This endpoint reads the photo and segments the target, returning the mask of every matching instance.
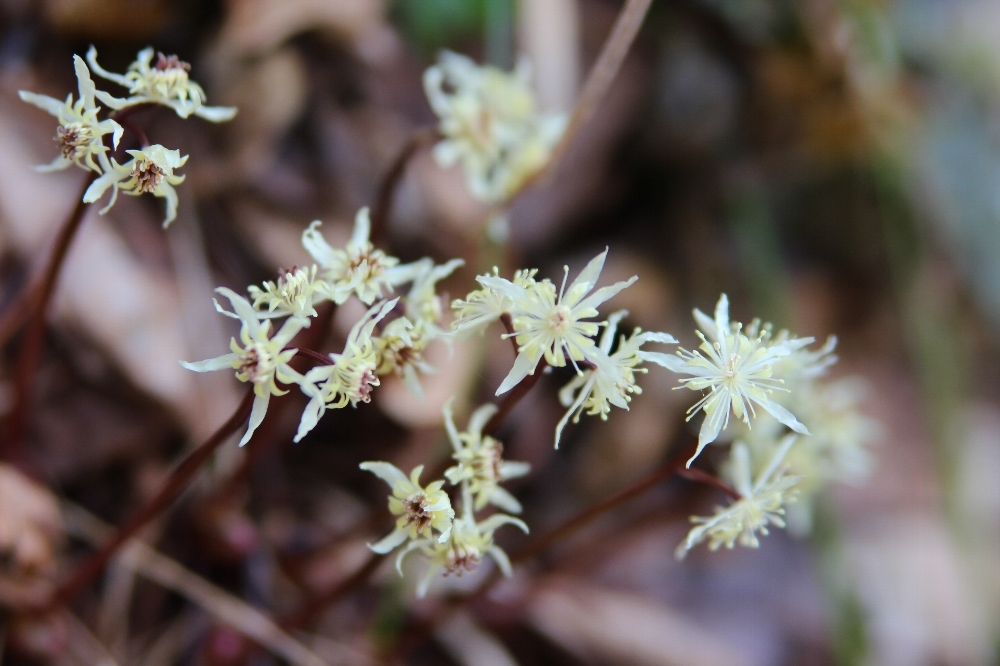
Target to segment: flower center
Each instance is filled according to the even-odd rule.
[[[431,513],[427,511],[427,497],[423,493],[414,495],[403,501],[407,523],[409,525],[416,525],[418,531],[423,531],[431,525],[432,519]]]
[[[57,143],[64,158],[69,159],[74,159],[78,157],[82,148],[90,143],[93,137],[89,128],[79,123],[72,123],[72,124],[57,127],[57,133],[54,139]]]
[[[554,333],[564,333],[569,329],[573,322],[572,312],[569,308],[563,305],[559,305],[553,309],[548,318],[548,326]]]
[[[153,162],[147,159],[142,160],[137,160],[130,174],[137,182],[136,188],[139,193],[151,193],[160,185],[166,172],[162,168]]]
[[[469,544],[457,543],[453,541],[446,566],[445,575],[455,574],[460,577],[463,572],[472,572],[477,568],[481,561],[481,554],[478,548]]]
[[[243,353],[237,376],[242,381],[257,383],[262,383],[268,381],[273,370],[274,362],[268,350],[258,345],[251,345]]]

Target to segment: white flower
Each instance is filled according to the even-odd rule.
[[[325,283],[317,278],[317,267],[313,265],[309,267],[294,267],[289,271],[280,271],[277,281],[269,281],[264,283],[262,288],[252,285],[248,288],[250,297],[254,299],[253,307],[258,310],[263,306],[267,306],[267,311],[260,314],[260,318],[271,318],[291,316],[305,320],[305,326],[309,326],[309,317],[319,316],[314,305],[326,298]]]
[[[786,391],[782,386],[783,380],[774,376],[775,365],[779,360],[813,341],[812,337],[768,344],[768,333],[760,333],[754,340],[747,337],[739,324],[730,324],[728,313],[728,298],[722,293],[716,308],[714,321],[695,309],[695,319],[703,330],[696,332],[702,341],[701,352],[682,349],[674,356],[663,358],[665,366],[677,373],[693,376],[680,380],[682,384],[692,390],[709,391],[688,412],[688,420],[703,409],[705,416],[699,436],[697,451],[688,462],[688,467],[707,445],[716,439],[721,431],[728,425],[730,412],[750,426],[750,416],[756,416],[755,404],[796,432],[809,435],[809,430],[791,413],[770,396],[774,390]]]
[[[370,402],[371,388],[380,384],[376,373],[377,359],[372,334],[376,325],[394,308],[399,299],[374,304],[351,329],[342,354],[329,354],[332,364],[314,368],[307,372],[301,385],[303,391],[311,398],[304,411],[294,441],[298,442],[315,427],[324,410],[343,408],[349,403],[354,407],[359,402]]]
[[[473,411],[466,431],[459,432],[454,424],[452,409],[454,398],[447,400],[443,408],[444,421],[453,449],[453,458],[458,464],[445,471],[445,477],[454,485],[465,483],[474,501],[474,511],[482,510],[489,503],[511,513],[521,513],[521,505],[514,496],[498,485],[504,481],[526,475],[531,470],[528,463],[502,460],[503,445],[493,438],[482,433],[482,429],[497,410],[496,405],[486,404]]]
[[[506,392],[535,370],[540,359],[544,356],[549,365],[560,368],[567,364],[567,355],[572,362],[588,360],[596,348],[593,338],[599,330],[599,323],[584,320],[599,316],[598,306],[635,282],[637,277],[598,289],[591,294],[600,276],[608,250],[607,249],[589,262],[576,279],[566,288],[567,266],[562,286],[558,295],[553,284],[547,280],[532,283],[526,287],[495,276],[480,276],[477,280],[482,284],[509,298],[512,302],[511,314],[518,353],[511,371],[497,390],[496,396]]]
[[[423,395],[417,372],[431,374],[437,371],[425,361],[423,355],[431,339],[427,334],[425,324],[421,321],[415,325],[405,317],[399,317],[388,324],[382,332],[375,337],[378,375],[395,374],[400,377],[411,391],[419,397]]]
[[[506,200],[549,162],[552,148],[562,136],[566,126],[566,117],[562,115],[543,115],[538,112],[530,86],[530,68],[526,60],[521,59],[515,72],[507,73],[490,66],[479,67],[467,57],[446,51],[440,54],[438,65],[430,67],[424,74],[424,88],[431,106],[439,118],[439,129],[445,138],[434,149],[434,157],[441,166],[461,165],[470,191],[478,199],[487,203],[496,203]]]
[[[74,54],[74,66],[78,83],[79,99],[74,103],[72,93],[63,101],[28,91],[19,91],[19,98],[46,111],[57,118],[59,122],[55,139],[61,153],[53,162],[35,168],[44,172],[65,169],[74,164],[82,168],[89,169],[99,174],[108,167],[106,153],[108,149],[103,142],[104,135],[112,134],[112,143],[116,148],[123,133],[123,128],[113,120],[98,121],[97,116],[100,110],[95,104],[95,87],[84,60]],[[102,167],[94,162],[95,155],[101,161]]]
[[[432,538],[413,540],[398,554],[396,562],[397,571],[402,575],[402,563],[406,556],[414,550],[420,550],[429,561],[429,567],[417,587],[417,597],[424,597],[430,585],[437,576],[454,574],[458,575],[476,570],[484,555],[491,556],[503,573],[509,577],[512,573],[511,564],[505,552],[493,543],[493,536],[496,529],[505,524],[515,525],[527,533],[529,528],[523,521],[505,514],[494,514],[478,523],[469,511],[455,521],[448,541],[444,543]]]
[[[741,442],[734,443],[731,454],[730,473],[734,487],[742,497],[727,508],[717,508],[715,515],[711,517],[692,517],[691,521],[699,525],[690,531],[687,537],[678,547],[675,554],[681,560],[690,549],[707,538],[710,550],[715,550],[722,544],[731,549],[738,540],[741,545],[754,548],[759,546],[757,532],[767,536],[769,524],[784,528],[784,506],[795,499],[793,488],[798,481],[798,477],[786,476],[787,467],[781,467],[785,457],[795,441],[797,435],[791,434],[786,437],[754,482],[751,478],[751,461],[747,446]]]
[[[375,248],[369,239],[370,233],[369,209],[365,207],[359,210],[356,216],[353,234],[344,249],[332,248],[319,231],[320,222],[315,220],[303,234],[302,241],[305,248],[319,265],[322,279],[326,280],[329,298],[339,305],[345,302],[353,292],[367,306],[382,297],[384,292],[392,292],[393,288],[413,279],[418,268],[417,264],[398,266],[399,260]]]
[[[361,463],[360,468],[373,473],[390,485],[391,491],[388,502],[390,512],[397,517],[396,528],[388,535],[370,547],[375,553],[384,554],[390,552],[408,539],[413,540],[421,538],[432,539],[433,530],[437,530],[439,535],[436,539],[438,543],[445,543],[450,537],[455,514],[448,495],[442,488],[445,482],[441,480],[432,482],[425,488],[418,483],[424,467],[420,465],[413,469],[409,478],[395,466],[386,462],[375,461]]]
[[[414,262],[415,272],[410,290],[403,300],[405,314],[412,322],[423,325],[426,336],[435,338],[445,334],[439,325],[444,314],[440,299],[436,292],[437,283],[452,274],[456,269],[464,264],[463,259],[453,259],[441,265],[435,265],[429,258]]]
[[[202,372],[234,368],[238,380],[251,383],[255,394],[248,430],[240,442],[240,446],[245,445],[264,418],[271,395],[283,395],[288,392],[278,388],[276,380],[286,384],[301,383],[304,377],[288,365],[297,350],[285,348],[303,326],[301,320],[289,318],[273,337],[269,336],[271,325],[268,321],[260,321],[257,314],[247,300],[227,288],[217,288],[217,292],[227,297],[232,305],[234,312],[225,311],[216,301],[216,307],[219,312],[241,321],[240,339],[244,347],[238,344],[235,338],[230,341],[231,353],[216,358],[191,363],[182,361],[181,365],[190,370]]]
[[[554,445],[558,448],[562,432],[570,420],[577,424],[584,409],[590,415],[598,415],[606,421],[612,405],[627,410],[632,394],[643,392],[636,382],[635,373],[647,373],[647,369],[637,367],[642,362],[647,361],[656,363],[664,367],[670,367],[672,357],[661,353],[644,351],[640,348],[647,342],[655,342],[663,344],[676,344],[677,340],[667,333],[643,332],[637,327],[630,338],[622,337],[618,349],[608,357],[620,320],[628,313],[623,310],[612,314],[602,335],[597,353],[591,355],[590,359],[593,365],[574,377],[559,393],[559,399],[562,405],[569,408],[556,427]]]
[[[455,299],[450,306],[455,312],[455,319],[452,323],[452,335],[462,339],[481,332],[492,323],[499,320],[503,314],[510,313],[514,305],[513,301],[506,295],[491,288],[485,287],[471,292],[463,299]],[[534,279],[537,269],[517,271],[512,282],[519,287],[529,288],[535,283]],[[492,276],[488,274],[476,278],[492,278],[499,279],[498,268],[494,267]]]
[[[169,150],[158,144],[154,144],[141,150],[131,150],[125,151],[134,158],[121,166],[112,158],[111,168],[93,182],[84,194],[83,202],[92,203],[101,198],[108,188],[112,188],[111,202],[99,212],[105,214],[116,202],[119,191],[132,196],[139,196],[145,193],[151,193],[157,197],[166,199],[166,216],[163,223],[165,229],[176,217],[178,197],[173,187],[184,181],[185,176],[174,175],[173,171],[186,163],[188,156],[181,157],[178,150]]]
[[[126,99],[116,98],[102,91],[97,91],[97,98],[115,110],[139,104],[153,103],[170,107],[183,119],[193,114],[212,122],[230,121],[238,111],[235,107],[205,107],[206,96],[202,88],[189,78],[190,65],[174,55],[166,56],[162,53],[156,53],[157,59],[153,64],[154,49],[149,47],[140,51],[124,75],[107,72],[97,62],[97,51],[92,45],[87,54],[87,60],[95,73],[128,89],[130,96]]]

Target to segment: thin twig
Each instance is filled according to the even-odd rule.
[[[557,165],[564,156],[575,135],[583,128],[593,115],[601,101],[605,98],[630,49],[651,5],[652,0],[627,0],[617,17],[609,36],[590,72],[578,99],[566,130],[555,148],[547,172],[553,173]]]
[[[130,539],[118,557],[122,565],[183,596],[232,628],[296,666],[322,666],[325,662],[283,630],[264,614],[237,597],[201,577],[137,539]],[[113,530],[81,507],[67,504],[67,516],[71,518],[77,534],[93,542],[99,542],[107,538]]]
[[[43,344],[47,309],[70,247],[84,219],[88,204],[83,202],[84,193],[97,176],[94,172],[90,172],[84,181],[73,209],[57,235],[54,247],[43,274],[30,311],[30,321],[20,348],[15,376],[15,402],[6,427],[6,436],[0,450],[2,457],[9,460],[18,457],[26,428],[30,416],[33,381]]]
[[[137,512],[115,535],[112,539],[78,566],[74,572],[57,588],[44,610],[51,611],[73,600],[104,567],[117,550],[130,538],[168,507],[187,486],[198,471],[220,445],[236,432],[249,416],[255,393],[249,390],[232,416],[207,440],[192,452],[176,467],[159,493]]]

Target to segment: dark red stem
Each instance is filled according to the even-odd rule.
[[[30,307],[29,324],[19,351],[15,377],[15,403],[8,421],[2,449],[2,458],[10,460],[18,455],[30,414],[34,375],[43,345],[47,310],[68,251],[83,221],[88,205],[83,202],[83,196],[89,186],[96,179],[97,174],[90,172],[81,189],[74,208],[57,235],[54,248],[43,273],[34,302]]]
[[[279,622],[280,626],[287,631],[292,631],[305,628],[312,624],[325,609],[350,592],[362,585],[371,576],[386,556],[374,553],[370,553],[365,563],[347,578],[334,584],[326,590],[316,595],[295,612]]]
[[[377,246],[384,244],[391,215],[396,191],[406,171],[406,167],[413,156],[425,145],[431,143],[441,136],[435,128],[425,128],[414,133],[397,156],[381,181],[370,216],[371,226],[370,241]]]
[[[254,398],[254,391],[248,390],[234,414],[207,440],[192,452],[176,467],[159,493],[137,512],[116,534],[111,540],[85,560],[76,569],[54,592],[44,610],[52,611],[70,602],[80,594],[96,575],[100,573],[117,550],[140,530],[165,510],[189,484],[197,472],[210,457],[249,417]]]

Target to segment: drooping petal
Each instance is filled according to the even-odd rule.
[[[509,373],[498,388],[495,395],[499,396],[508,391],[519,383],[530,374],[533,374],[539,359],[532,359],[527,353],[519,353]]]
[[[270,398],[270,392],[263,395],[257,395],[254,400],[250,417],[247,431],[239,443],[240,447],[244,446],[250,439],[254,432],[264,419]]]
[[[726,423],[731,403],[728,393],[724,391],[720,391],[706,402],[704,407],[705,417],[699,435],[698,445],[695,453],[687,462],[686,467],[690,468],[691,464],[700,454],[705,447],[716,439]]]
[[[807,427],[803,424],[788,410],[779,404],[769,399],[765,401],[755,401],[766,411],[774,417],[780,422],[796,432],[806,435],[811,434]]]
[[[166,214],[162,226],[165,230],[176,219],[178,204],[178,196],[173,186],[164,180],[159,186],[158,191],[166,201]]]
[[[512,513],[521,513],[523,507],[516,498],[504,488],[498,486],[493,489],[492,496],[489,501],[492,504],[505,511]]]
[[[198,116],[208,121],[217,123],[232,120],[235,116],[237,112],[237,107],[222,107],[204,106],[200,105],[194,108],[194,115]]]
[[[408,538],[409,530],[406,528],[396,528],[388,535],[374,544],[369,544],[369,548],[374,552],[380,554],[387,554],[404,542]]]
[[[513,572],[511,564],[506,552],[497,546],[491,545],[487,550],[487,552],[495,562],[505,577],[511,577]]]

